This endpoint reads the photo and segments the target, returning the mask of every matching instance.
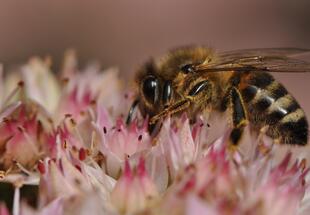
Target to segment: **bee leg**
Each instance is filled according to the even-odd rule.
[[[235,150],[242,136],[244,129],[248,122],[245,109],[243,100],[241,95],[238,89],[234,87],[230,90],[230,105],[232,117],[233,127],[229,138],[230,142],[230,149]]]
[[[133,114],[134,114],[139,103],[139,100],[134,100],[134,101],[131,106],[126,119],[126,125],[129,125],[131,123]]]
[[[151,118],[149,123],[151,124],[155,124],[158,120],[163,118],[167,116],[167,115],[171,115],[178,112],[183,110],[189,107],[190,106],[191,98],[192,97],[188,97],[188,98],[183,99],[177,102],[170,106],[169,106],[161,112],[160,113],[156,115]]]
[[[150,124],[154,124],[156,121],[169,115],[175,114],[188,108],[193,102],[201,100],[204,97],[210,98],[211,97],[211,93],[212,85],[208,80],[204,80],[197,83],[189,90],[188,95],[184,98],[167,107],[161,112],[154,116],[150,119]]]

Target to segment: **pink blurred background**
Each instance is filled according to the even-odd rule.
[[[310,0],[294,0],[235,0],[231,1],[223,0],[159,0],[155,1],[147,0],[55,0],[51,1],[33,0],[23,1],[19,0],[1,1],[0,3],[0,62],[3,62],[5,67],[26,61],[29,56],[50,54],[54,59],[54,67],[58,68],[65,49],[70,48],[76,48],[82,63],[95,59],[100,61],[104,67],[118,66],[125,77],[130,78],[136,67],[151,56],[157,56],[174,47],[187,44],[205,44],[220,50],[227,50],[245,48],[274,47],[297,47],[310,48]],[[310,115],[310,101],[307,96],[310,89],[310,74],[282,74],[276,76],[283,82]]]

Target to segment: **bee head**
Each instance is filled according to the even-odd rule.
[[[162,110],[165,105],[171,98],[172,92],[172,88],[171,81],[168,81],[159,75],[158,70],[156,66],[153,61],[149,61],[141,67],[136,78],[136,84],[138,89],[137,92],[139,100],[139,107],[141,111],[144,116],[148,115],[151,116]]]
[[[161,112],[174,102],[176,102],[184,97],[184,93],[191,89],[183,89],[187,82],[191,85],[194,71],[192,66],[199,64],[205,61],[208,57],[212,56],[212,50],[199,46],[189,46],[176,49],[169,52],[161,58],[150,60],[140,67],[136,74],[135,80],[137,89],[136,94],[138,102],[138,106],[143,116],[147,116],[151,117]]]

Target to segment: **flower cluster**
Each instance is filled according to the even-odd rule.
[[[94,64],[87,67],[83,72],[79,72],[74,52],[67,52],[62,72],[56,76],[50,69],[50,59],[33,58],[25,65],[14,72],[6,74],[1,80],[0,111],[0,183],[11,183],[14,187],[14,197],[11,212],[4,203],[0,203],[0,214],[8,215],[49,214],[116,214],[274,214],[310,214],[308,170],[306,159],[287,151],[284,157],[279,158],[280,146],[272,145],[263,137],[245,139],[241,149],[233,152],[228,146],[229,129],[224,129],[219,137],[211,141],[209,128],[203,120],[199,120],[194,124],[190,124],[186,115],[176,118],[169,118],[165,120],[158,135],[152,138],[147,131],[147,121],[143,119],[136,119],[128,126],[123,122],[132,100],[131,94],[124,89],[116,70],[112,69],[101,72],[99,66]],[[38,187],[37,201],[34,207],[24,202],[20,190],[25,185],[32,185]]]

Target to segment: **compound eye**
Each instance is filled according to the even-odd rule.
[[[168,104],[171,99],[172,95],[172,83],[171,81],[167,81],[164,83],[163,90],[163,95],[162,100],[163,98],[163,104],[166,105]]]
[[[153,76],[148,76],[144,81],[142,87],[142,91],[144,95],[144,96],[149,102],[153,104],[157,103],[158,99],[159,89],[159,83],[158,79]]]

